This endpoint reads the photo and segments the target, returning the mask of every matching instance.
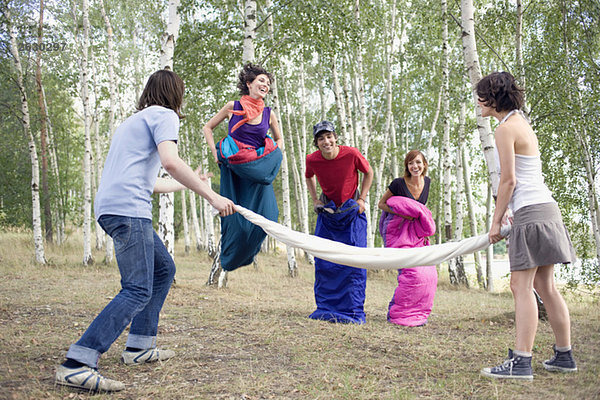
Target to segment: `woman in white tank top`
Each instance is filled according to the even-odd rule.
[[[575,254],[556,203],[544,182],[537,138],[521,109],[523,105],[523,90],[517,86],[514,77],[506,72],[495,72],[483,78],[477,85],[478,103],[484,117],[492,116],[499,121],[495,134],[498,161],[500,169],[500,181],[497,192],[496,206],[489,235],[491,244],[503,239],[500,229],[503,219],[514,213],[509,245],[509,257],[511,269],[511,289],[515,303],[515,317],[516,335],[515,348],[508,351],[508,359],[498,366],[481,370],[481,374],[492,378],[533,379],[532,352],[538,320],[537,306],[533,288],[537,291],[544,303],[555,338],[554,357],[543,362],[544,368],[549,371],[572,372],[577,370],[571,349],[569,309],[554,283],[554,264],[575,262]]]

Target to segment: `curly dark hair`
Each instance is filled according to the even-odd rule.
[[[518,86],[514,77],[508,72],[493,72],[481,79],[476,86],[477,94],[480,101],[489,107],[493,107],[497,112],[508,111],[522,108],[524,104],[524,90]]]
[[[238,78],[239,78],[237,86],[239,90],[241,95],[248,95],[249,91],[247,83],[254,81],[257,76],[263,74],[267,76],[272,83],[272,75],[268,72],[262,67],[258,65],[250,63],[247,63],[239,74]]]
[[[155,72],[150,76],[146,85],[140,97],[136,109],[140,111],[152,105],[157,105],[174,110],[180,119],[185,118],[181,113],[182,104],[185,88],[183,80],[174,72],[166,68]]]

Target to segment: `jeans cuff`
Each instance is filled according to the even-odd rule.
[[[66,355],[66,357],[82,363],[92,368],[97,368],[99,358],[101,353],[96,350],[78,345],[74,344],[70,346],[70,347]]]
[[[156,336],[148,336],[132,334],[129,334],[126,344],[126,347],[129,347],[143,349],[150,349],[156,347]]]

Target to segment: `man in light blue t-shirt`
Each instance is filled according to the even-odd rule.
[[[65,362],[56,369],[56,383],[97,392],[103,391],[110,392],[125,389],[122,382],[105,378],[97,372],[99,358],[131,323],[130,329],[122,360],[128,366],[169,359],[175,355],[172,350],[161,350],[155,347],[159,315],[175,274],[175,266],[172,258],[152,226],[152,193],[165,193],[190,188],[203,197],[224,216],[234,213],[234,202],[217,194],[179,157],[177,147],[180,113],[184,90],[183,80],[172,71],[160,69],[150,77],[137,106],[138,111],[119,126],[114,135],[105,164],[95,203],[95,215],[100,226],[113,238],[116,258],[121,276],[122,289],[94,320],[79,340],[68,349]],[[174,179],[157,178],[161,164]]]

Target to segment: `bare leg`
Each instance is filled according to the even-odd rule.
[[[537,267],[525,270],[511,272],[511,277],[510,286],[513,294],[515,305],[515,315],[516,335],[515,350],[531,353],[537,328],[538,316],[537,304],[533,290],[533,282],[536,275]]]
[[[555,342],[557,347],[566,347],[571,345],[570,336],[570,318],[567,306],[562,296],[555,286],[554,277],[554,266],[552,265],[538,267],[534,280],[534,287],[542,299],[546,308],[549,321],[555,336]]]

